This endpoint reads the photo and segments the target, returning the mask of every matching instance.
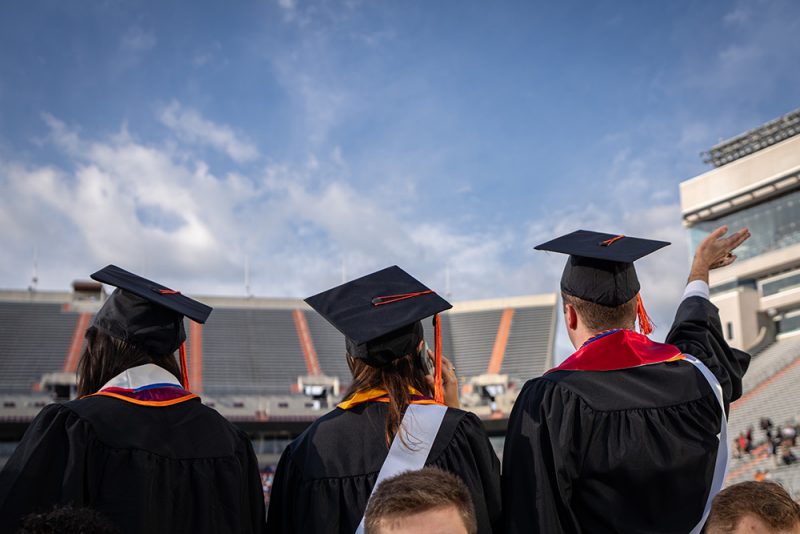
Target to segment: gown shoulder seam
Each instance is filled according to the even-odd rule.
[[[566,391],[578,399],[591,411],[597,413],[612,413],[619,412],[648,411],[675,408],[688,405],[702,401],[707,401],[709,397],[714,397],[713,391],[706,385],[707,389],[696,398],[680,402],[650,407],[642,407],[638,406],[627,408],[607,410],[600,409],[593,406],[589,399],[574,390],[567,385],[545,377],[542,377],[554,386]]]

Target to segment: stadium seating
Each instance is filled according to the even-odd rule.
[[[286,310],[218,308],[213,311],[213,321],[208,321],[203,330],[203,368],[204,392],[213,395],[242,394],[287,394],[298,376],[306,374],[305,361],[291,313]]]
[[[486,372],[487,364],[491,356],[496,335],[503,310],[488,310],[459,314],[448,314],[449,339],[452,344],[453,363],[456,367],[458,376],[476,376]]]
[[[795,497],[800,496],[800,464],[780,467],[770,455],[764,442],[765,432],[758,427],[762,417],[768,417],[776,427],[797,421],[800,416],[800,390],[796,387],[800,379],[800,335],[777,341],[755,356],[744,379],[744,395],[732,405],[729,421],[729,438],[732,442],[741,433],[753,427],[754,454],[731,460],[727,484],[753,479],[757,471],[768,470],[772,479],[782,482]],[[793,452],[800,456],[800,447],[794,447]]]
[[[62,371],[78,317],[77,313],[62,311],[62,304],[49,303],[6,302],[0,302],[0,393],[29,393],[44,373]]]
[[[224,306],[217,306],[210,321],[202,329],[202,373],[203,393],[216,397],[230,395],[284,395],[289,393],[299,377],[308,374],[306,363],[295,325],[292,306],[271,307],[238,306],[230,301]],[[69,303],[0,301],[0,368],[0,393],[30,393],[43,374],[62,370],[77,325],[78,313],[65,310]],[[504,307],[484,309],[479,308],[441,315],[443,352],[452,359],[460,377],[472,377],[485,373],[491,356]],[[540,374],[546,369],[551,356],[554,315],[553,305],[515,307],[501,372],[522,381]],[[323,374],[338,378],[344,387],[349,383],[350,374],[344,354],[344,337],[317,314],[298,303],[308,326],[308,330]],[[434,344],[432,323],[424,323],[426,340],[432,349]],[[187,341],[191,371],[192,359],[191,335]]]
[[[322,373],[326,375],[339,377],[343,384],[349,383],[350,374],[345,355],[345,345],[344,336],[321,316],[315,312],[308,310],[304,312],[311,338],[315,348]]]
[[[521,308],[515,311],[507,348],[501,372],[523,381],[542,374],[552,365],[551,356],[552,338],[544,334],[554,335],[555,325],[555,308],[548,306]]]
[[[743,380],[743,391],[746,393],[796,359],[800,356],[800,336],[795,336],[780,340],[768,346],[757,355],[754,356]]]

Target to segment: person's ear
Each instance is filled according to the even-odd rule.
[[[578,317],[577,312],[575,308],[572,304],[565,304],[564,308],[565,322],[566,325],[569,330],[576,330],[578,326]]]

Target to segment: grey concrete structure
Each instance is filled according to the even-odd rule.
[[[680,184],[681,205],[684,224],[688,229],[693,247],[714,228],[726,223],[734,231],[746,225],[753,235],[737,252],[739,260],[731,266],[711,272],[712,300],[719,308],[731,345],[748,350],[759,350],[777,339],[800,332],[800,134],[800,109],[758,128],[715,146],[709,153],[717,167]]]

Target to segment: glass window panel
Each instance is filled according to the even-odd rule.
[[[772,295],[784,290],[800,286],[800,272],[790,275],[780,279],[764,283],[762,286],[762,292],[763,296],[767,296]]]
[[[783,319],[777,323],[777,330],[779,334],[791,332],[795,331],[800,330],[800,314],[791,317],[787,317]]]
[[[710,233],[719,226],[728,225],[732,232],[744,227],[750,228],[751,236],[736,252],[739,259],[745,259],[800,243],[800,189],[785,195],[718,218],[697,223],[689,229],[691,242],[693,249]]]

